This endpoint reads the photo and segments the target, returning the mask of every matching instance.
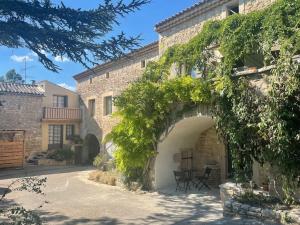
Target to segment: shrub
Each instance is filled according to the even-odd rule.
[[[104,169],[105,164],[109,161],[109,156],[105,151],[104,153],[102,152],[100,153],[94,158],[93,165],[99,169]]]
[[[82,144],[83,142],[82,138],[78,135],[74,135],[70,137],[69,140],[70,140],[75,144]]]
[[[105,167],[104,165],[106,171],[112,171],[116,168],[115,164],[115,160],[111,159],[109,160],[105,163]]]
[[[278,198],[262,193],[254,193],[253,190],[249,189],[244,189],[246,190],[242,193],[238,195],[234,196],[234,197],[238,202],[251,205],[251,206],[264,207],[269,207],[273,208],[277,205],[279,205],[283,203]]]
[[[89,180],[91,180],[99,183],[106,184],[113,186],[116,186],[117,178],[117,174],[113,172],[109,171],[103,171],[97,170],[99,171],[95,171],[89,174]]]
[[[69,148],[64,148],[60,149],[57,149],[50,153],[48,155],[49,158],[54,159],[58,161],[68,160],[72,160],[74,156],[74,152]]]

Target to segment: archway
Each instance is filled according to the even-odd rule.
[[[92,134],[87,134],[84,140],[84,144],[83,145],[84,147],[85,157],[89,163],[93,162],[94,159],[100,151],[100,145],[98,140],[96,136]]]
[[[182,167],[186,167],[189,169],[200,171],[209,165],[216,168],[216,183],[223,181],[226,171],[226,164],[225,147],[218,139],[214,124],[214,120],[209,116],[193,116],[191,117],[185,118],[176,123],[174,127],[168,135],[158,146],[158,154],[156,158],[154,169],[155,175],[155,189],[175,188],[175,181],[173,171],[183,169]]]

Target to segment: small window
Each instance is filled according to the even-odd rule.
[[[65,96],[53,95],[53,107],[64,108],[68,107],[68,96]]]
[[[110,77],[110,73],[108,71],[105,76],[107,79]]]
[[[88,109],[91,117],[92,115],[92,118],[95,114],[95,99],[90,99],[88,102]]]
[[[93,80],[91,76],[89,79],[89,83],[92,84],[93,82]]]
[[[105,115],[109,115],[112,114],[112,96],[108,96],[104,98],[104,107],[105,107],[104,109]]]
[[[66,127],[66,140],[70,140],[72,136],[73,137],[75,133],[75,125],[73,124],[67,124]]]
[[[141,62],[141,68],[145,68],[146,66],[146,62],[147,61],[143,60]]]
[[[229,17],[230,15],[239,14],[239,4],[234,4],[236,5],[232,5],[227,8],[228,12]]]

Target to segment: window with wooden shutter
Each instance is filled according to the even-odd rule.
[[[104,107],[105,107],[104,109],[105,115],[111,115],[112,113],[112,96],[108,96],[104,98]]]
[[[92,118],[95,114],[95,99],[90,99],[88,102],[88,109],[91,117],[92,115]]]

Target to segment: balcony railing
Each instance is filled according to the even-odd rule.
[[[44,107],[43,110],[43,120],[77,120],[77,121],[81,120],[82,115],[81,110],[82,109],[76,108],[62,108],[48,107]]]

